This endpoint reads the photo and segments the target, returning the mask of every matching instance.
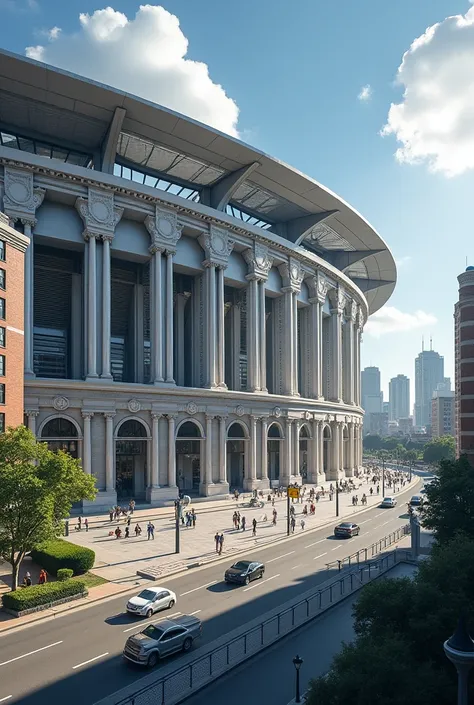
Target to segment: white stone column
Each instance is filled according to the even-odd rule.
[[[97,283],[96,260],[96,235],[87,231],[87,239],[86,243],[88,264],[88,292],[87,299],[88,303],[87,312],[87,326],[88,330],[87,335],[88,346],[87,365],[87,378],[96,378],[97,376]]]
[[[284,338],[283,342],[284,356],[284,364],[282,372],[283,394],[291,396],[295,393],[293,385],[293,370],[295,362],[295,351],[293,343],[293,330],[294,326],[293,315],[293,293],[291,289],[286,288],[284,291],[284,299],[283,303],[284,311]]]
[[[292,475],[296,477],[300,475],[299,463],[300,459],[299,446],[299,441],[300,421],[296,419],[293,424],[293,470]]]
[[[173,336],[174,323],[173,318],[174,309],[173,302],[173,252],[167,252],[166,255],[166,383],[174,383],[173,362],[173,353],[174,351]]]
[[[175,436],[175,425],[177,414],[168,414],[168,485],[170,489],[175,489],[177,485],[176,482],[176,459]]]
[[[348,320],[347,324],[348,326],[348,344],[347,342],[348,350],[348,382],[349,386],[348,393],[348,398],[347,400],[350,405],[355,405],[355,382],[356,376],[355,371],[356,365],[355,348],[354,321],[352,316]]]
[[[22,219],[24,227],[24,234],[30,239],[30,243],[25,252],[25,273],[24,292],[25,290],[24,313],[24,366],[25,376],[30,378],[35,376],[33,355],[34,351],[34,252],[33,229],[36,222]]]
[[[319,437],[320,441],[319,446],[319,457],[320,473],[324,476],[323,479],[327,479],[325,474],[324,459],[324,421],[320,421],[318,424]]]
[[[211,389],[217,387],[217,371],[216,348],[217,344],[216,335],[216,312],[217,307],[216,302],[216,266],[209,264],[206,270],[206,285],[207,307],[207,331],[205,331],[207,338],[208,380],[208,385]]]
[[[262,417],[261,422],[261,474],[262,482],[266,488],[268,485],[268,453],[267,446],[268,420],[266,417]]]
[[[340,462],[339,458],[340,456],[340,447],[339,445],[340,441],[339,426],[338,422],[334,422],[331,429],[332,435],[332,448],[331,471],[331,479],[338,479],[339,466]]]
[[[260,391],[267,392],[266,379],[266,319],[265,296],[265,279],[261,279],[258,284],[259,300],[258,312],[259,320],[258,326],[259,338],[260,370]]]
[[[177,294],[176,301],[175,316],[176,346],[175,346],[177,358],[177,371],[176,384],[180,386],[184,386],[185,379],[184,360],[185,362],[184,349],[185,309],[191,294],[188,292]]]
[[[249,281],[247,291],[247,360],[248,380],[247,378],[248,391],[258,391],[260,388],[260,363],[259,346],[260,338],[258,308],[258,281],[254,275],[247,275]]]
[[[212,471],[212,427],[214,416],[212,415],[206,414],[206,430],[205,453],[205,481],[206,491],[213,484]]]
[[[219,417],[219,482],[222,484],[228,484],[227,477],[227,450],[226,427],[226,420],[227,418],[224,414]]]
[[[85,474],[90,475],[92,471],[92,454],[91,439],[92,441],[91,432],[91,420],[94,414],[90,412],[82,412],[83,422],[83,451],[82,466]]]
[[[151,333],[151,361],[153,380],[154,384],[158,384],[164,381],[163,368],[163,308],[162,285],[162,250],[152,245],[149,250],[152,254],[151,271],[151,319],[150,323]]]
[[[110,247],[113,235],[108,234],[103,236],[102,283],[102,367],[101,378],[112,379],[111,368],[111,358],[110,354],[111,346],[111,260]]]
[[[151,489],[157,489],[160,487],[159,480],[159,422],[162,414],[157,413],[152,413],[152,443],[151,466]]]
[[[332,380],[330,393],[331,401],[342,403],[342,317],[345,301],[344,292],[339,288],[331,293],[331,319],[330,323],[331,331],[331,372]]]
[[[32,434],[36,437],[36,419],[39,414],[39,411],[33,410],[28,410],[24,413],[26,413],[28,420],[28,428]]]
[[[319,474],[319,422],[314,419],[311,423],[311,437],[308,441],[309,448],[308,459],[308,481],[318,484]]]
[[[217,289],[216,296],[217,312],[216,311],[217,320],[217,383],[220,388],[226,389],[225,378],[225,322],[224,299],[224,269],[221,267],[217,267]]]
[[[290,483],[293,467],[292,469],[293,457],[292,451],[293,431],[293,419],[286,419],[286,434],[285,444],[286,448],[284,470],[284,479],[286,483]]]
[[[252,414],[250,417],[250,450],[249,465],[247,485],[246,490],[252,490],[256,488],[258,483],[257,482],[257,422],[258,418]]]
[[[115,416],[115,412],[104,413],[105,423],[105,441],[106,439],[105,449],[106,492],[115,492],[114,470],[115,460],[113,427],[113,420]]]
[[[311,306],[310,311],[310,364],[311,368],[310,375],[310,394],[311,398],[318,399],[322,398],[322,305],[317,297],[309,300]]]
[[[293,390],[293,394],[299,396],[299,382],[298,384],[299,372],[300,358],[298,346],[298,316],[297,297],[297,293],[293,291],[292,300],[292,305],[293,309],[292,318],[292,336],[293,358],[293,363],[292,367],[293,375],[292,384]]]
[[[355,463],[354,464],[355,438],[355,426],[353,422],[351,422],[348,427],[349,438],[348,443],[349,443],[348,454],[348,470],[347,475],[351,477],[353,476]]]

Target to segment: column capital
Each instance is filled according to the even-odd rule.
[[[39,411],[37,410],[25,410],[25,415],[31,418],[35,418],[39,415]]]
[[[41,206],[46,192],[45,189],[34,187],[34,178],[33,171],[25,169],[20,169],[8,166],[5,166],[4,173],[4,185],[3,210],[8,217],[14,222],[20,219],[24,225],[23,219],[30,225],[35,219],[35,212]]]
[[[164,415],[161,413],[155,412],[151,412],[151,416],[152,420],[159,420]]]
[[[178,217],[177,212],[155,205],[155,214],[147,216],[144,223],[150,235],[152,243],[151,242],[150,251],[159,251],[171,254],[175,253],[177,243],[181,237],[183,226],[178,223]]]
[[[215,414],[210,414],[206,413],[205,416],[206,421],[211,421],[215,418]]]
[[[220,421],[225,422],[229,417],[229,415],[227,414],[218,414],[217,417]]]
[[[331,312],[339,315],[343,314],[347,301],[344,289],[340,285],[338,287],[330,290],[329,295],[331,307]]]
[[[91,420],[94,415],[94,413],[93,412],[83,411],[81,413],[83,419],[86,420]]]
[[[112,419],[116,416],[116,412],[112,412],[110,411],[108,412],[104,412],[103,414],[104,418],[108,419]]]
[[[204,266],[212,266],[225,269],[228,263],[228,259],[235,243],[229,236],[228,232],[222,228],[211,225],[208,233],[203,233],[198,240],[205,253]]]
[[[325,304],[327,294],[330,287],[330,283],[324,275],[319,272],[317,272],[315,276],[311,276],[306,279],[310,294],[309,303],[318,303],[321,305]]]
[[[279,265],[278,268],[283,280],[283,285],[282,292],[290,291],[294,293],[299,293],[301,289],[301,285],[304,278],[304,273],[302,269],[301,264],[296,258],[290,257],[288,261]]]
[[[242,254],[248,266],[248,273],[246,278],[249,280],[254,279],[261,281],[266,281],[274,260],[270,255],[269,248],[254,241],[252,248],[244,250]]]
[[[169,413],[165,415],[169,421],[176,421],[179,415],[178,413]]]
[[[252,424],[256,424],[257,422],[261,417],[258,415],[254,414],[250,414],[249,417],[252,423]]]
[[[106,237],[113,239],[116,226],[123,215],[124,209],[119,207],[115,206],[113,192],[95,188],[89,187],[87,198],[78,197],[76,200],[75,206],[84,224],[84,230],[83,235],[86,240],[93,237],[98,239]]]
[[[365,320],[363,312],[361,307],[359,306],[357,311],[356,318],[357,327],[360,334],[362,333],[365,324]]]

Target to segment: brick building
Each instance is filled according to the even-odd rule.
[[[457,455],[466,454],[472,464],[474,462],[474,267],[470,266],[458,276],[459,288],[459,299],[455,306],[455,421],[456,445]]]
[[[0,212],[0,433],[10,426],[17,426],[23,422],[24,357],[24,254],[29,242],[27,237],[10,227],[8,217]]]

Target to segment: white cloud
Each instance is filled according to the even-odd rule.
[[[452,16],[427,28],[424,34],[414,40],[409,50],[405,53],[397,74],[397,82],[405,88],[401,103],[391,105],[386,124],[382,130],[381,135],[394,135],[401,144],[396,153],[397,161],[412,164],[426,163],[431,171],[443,173],[447,176],[454,176],[474,168],[474,6],[463,15]]]
[[[55,26],[48,30],[47,31],[47,36],[50,41],[54,41],[57,40],[62,30],[59,27]]]
[[[396,266],[400,268],[401,267],[405,266],[411,262],[412,258],[411,256],[403,256],[395,259]]]
[[[419,310],[413,313],[405,313],[394,307],[390,306],[384,306],[377,312],[371,315],[364,329],[364,331],[371,335],[372,337],[379,338],[383,335],[390,333],[403,333],[425,327],[432,326],[437,323],[436,317],[432,314]]]
[[[211,80],[207,64],[187,59],[188,41],[181,30],[178,18],[160,6],[141,5],[133,20],[110,7],[96,11],[91,15],[84,13],[79,15],[80,29],[74,34],[58,33],[54,42],[45,46],[26,47],[26,56],[39,60],[134,94],[182,113],[231,135],[238,136],[237,125],[239,110],[235,101],[228,97],[223,87]]]
[[[373,92],[372,88],[370,84],[365,84],[361,89],[358,95],[358,100],[364,102],[368,101],[371,99]]]

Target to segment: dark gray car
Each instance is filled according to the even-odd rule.
[[[248,585],[253,580],[258,579],[263,577],[265,570],[265,566],[261,562],[246,560],[241,560],[232,565],[230,568],[226,570],[224,578],[227,583],[234,583]]]
[[[202,623],[197,617],[185,615],[161,621],[154,624],[150,624],[140,632],[129,637],[125,645],[123,653],[124,658],[139,665],[154,667],[160,659],[179,651],[187,652],[191,649],[195,639],[201,637],[202,631]]]

